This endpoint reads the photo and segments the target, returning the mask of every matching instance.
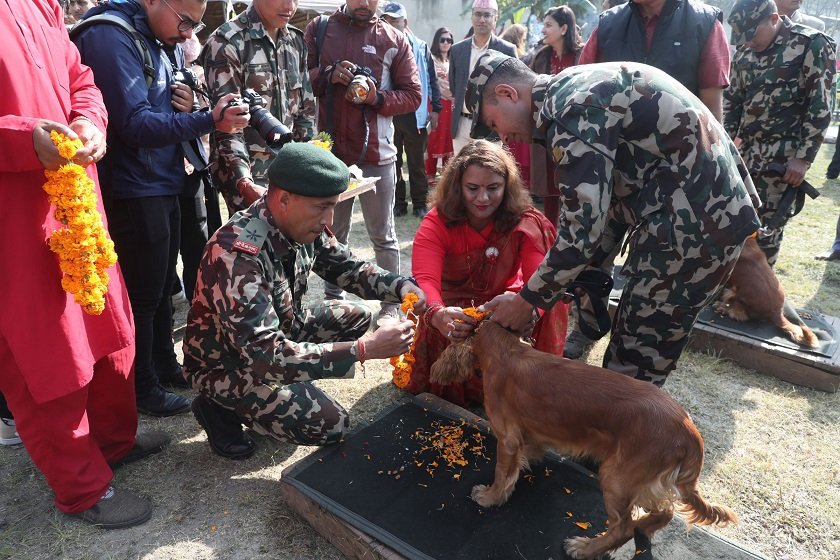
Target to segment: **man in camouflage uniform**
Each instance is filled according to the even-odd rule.
[[[675,80],[657,68],[635,63],[606,63],[572,67],[555,76],[536,75],[518,60],[494,54],[483,57],[469,79],[468,106],[476,117],[472,137],[482,137],[494,130],[505,141],[543,141],[556,164],[555,175],[563,202],[556,241],[542,264],[519,293],[499,296],[486,306],[496,309],[493,319],[515,331],[525,328],[536,308],[548,309],[563,297],[566,288],[588,264],[596,265],[613,249],[617,238],[605,230],[608,222],[629,228],[629,254],[621,274],[627,278],[604,359],[604,367],[661,385],[675,366],[699,311],[713,299],[728,277],[746,239],[759,225],[750,195],[755,193],[737,150],[709,110]]]
[[[763,203],[758,215],[765,226],[772,219],[786,190],[800,185],[817,154],[830,121],[831,91],[835,65],[835,45],[830,38],[812,28],[793,23],[785,16],[779,16],[773,0],[738,0],[728,19],[732,29],[732,42],[738,46],[731,65],[730,86],[724,94],[724,124],[729,136],[741,139],[740,149]],[[775,264],[789,214],[776,229],[759,234],[758,241],[771,266]],[[771,164],[781,164],[786,170],[783,176],[770,170]]]
[[[192,408],[214,451],[227,458],[244,458],[254,452],[255,444],[242,430],[243,421],[259,434],[304,445],[322,445],[340,441],[349,424],[348,412],[309,381],[324,378],[352,378],[358,361],[404,354],[413,338],[412,322],[406,320],[387,323],[371,334],[365,334],[371,322],[370,312],[361,304],[345,301],[332,301],[305,309],[301,305],[311,271],[362,298],[397,303],[410,291],[418,295],[417,312],[425,305],[425,295],[412,281],[353,257],[325,226],[331,222],[339,194],[348,187],[349,168],[328,151],[307,143],[292,143],[283,148],[268,170],[269,192],[249,208],[237,214],[210,239],[204,255],[184,337],[184,371],[199,394]]]
[[[287,23],[297,10],[297,0],[254,0],[251,6],[236,18],[221,25],[207,40],[200,59],[204,67],[212,105],[225,94],[251,88],[261,96],[271,114],[292,130],[296,141],[308,140],[313,136],[316,110],[315,101],[306,67],[306,49],[302,32]],[[249,126],[240,134],[215,133],[212,143],[212,157],[216,182],[224,196],[231,214],[248,206],[263,194],[267,185],[266,173],[274,153],[256,129]]]

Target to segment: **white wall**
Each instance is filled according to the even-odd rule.
[[[464,37],[471,24],[469,9],[463,18],[460,14],[472,5],[472,0],[397,0],[406,7],[410,27],[415,34],[424,41],[429,42],[433,39],[435,31],[440,27],[448,27],[454,33],[456,42]],[[388,0],[380,0],[380,9]]]

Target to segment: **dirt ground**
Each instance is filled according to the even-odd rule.
[[[279,443],[257,436],[258,452],[248,460],[235,463],[212,454],[204,434],[190,413],[169,419],[140,418],[141,429],[162,429],[172,434],[173,444],[161,454],[117,470],[114,485],[137,492],[151,500],[156,507],[153,518],[143,526],[119,531],[102,531],[56,512],[42,475],[31,463],[23,446],[0,449],[0,559],[31,560],[53,559],[234,560],[268,559],[287,560],[339,560],[342,555],[286,506],[277,493],[282,470],[311,452],[310,448]],[[706,441],[706,462],[700,487],[709,499],[729,505],[741,516],[741,524],[715,532],[777,560],[836,560],[840,555],[840,397],[788,384],[706,354],[686,353],[664,387],[690,412]],[[810,176],[825,196],[810,202],[787,236],[778,270],[797,305],[807,305],[834,315],[840,314],[840,265],[811,262],[810,255],[831,245],[840,194],[840,183],[821,180],[829,153],[824,149]],[[350,409],[353,427],[364,425],[403,394],[392,386],[386,361],[369,362],[355,379],[317,383]],[[398,219],[404,272],[410,270],[411,239],[419,221],[409,216]],[[353,242],[362,257],[372,257],[358,213]],[[598,364],[606,342],[602,341],[589,353],[589,361]],[[320,299],[320,286],[312,285],[309,297]],[[181,305],[177,325],[182,326],[185,309]],[[808,241],[797,249],[795,239]]]

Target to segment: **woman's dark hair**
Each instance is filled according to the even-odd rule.
[[[437,187],[429,196],[429,206],[436,208],[449,226],[468,221],[468,215],[463,201],[462,188],[463,174],[469,166],[476,165],[491,171],[504,179],[505,190],[502,202],[496,212],[494,219],[496,229],[503,232],[511,231],[520,220],[523,213],[532,206],[530,194],[523,186],[518,166],[509,151],[503,147],[485,140],[474,140],[465,146],[447,163]]]
[[[574,13],[568,6],[559,6],[549,9],[546,13],[546,17],[551,16],[559,26],[567,25],[567,31],[564,37],[563,48],[565,53],[572,53],[576,54],[580,52],[583,46],[578,30]]]
[[[433,56],[439,60],[443,59],[442,58],[442,54],[440,48],[440,39],[442,35],[447,34],[452,38],[454,44],[454,34],[446,27],[440,27],[435,33],[431,47],[431,52]]]

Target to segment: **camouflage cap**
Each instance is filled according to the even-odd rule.
[[[732,29],[730,44],[737,45],[746,43],[751,41],[755,35],[757,26],[761,23],[771,14],[776,12],[777,10],[773,0],[738,0],[734,6],[727,20]]]
[[[289,143],[282,148],[270,165],[267,173],[270,187],[278,187],[290,192],[310,197],[329,197],[339,195],[348,188],[350,173],[348,167],[327,149],[308,143]]]
[[[494,72],[501,66],[514,58],[497,51],[487,51],[477,62],[469,78],[465,95],[465,106],[468,112],[472,114],[472,125],[470,134],[471,138],[487,138],[496,134],[481,121],[480,106],[484,88]]]

